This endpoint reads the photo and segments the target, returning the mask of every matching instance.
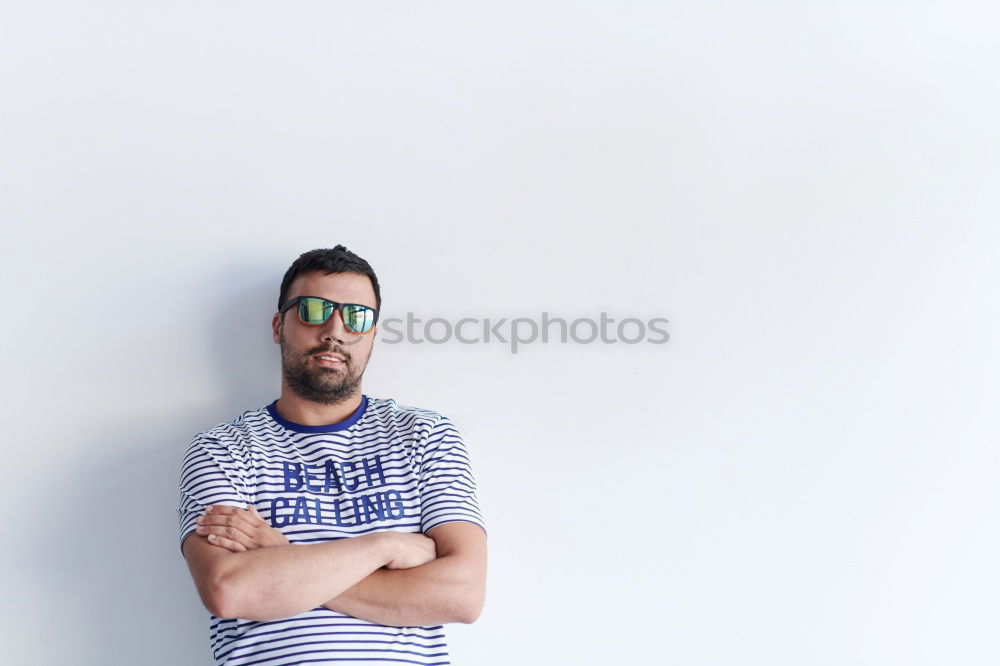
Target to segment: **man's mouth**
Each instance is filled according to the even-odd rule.
[[[320,355],[316,355],[312,358],[316,358],[320,365],[327,367],[339,367],[344,365],[345,361],[343,357],[338,354],[322,354]]]

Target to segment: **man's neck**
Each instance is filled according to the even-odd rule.
[[[327,405],[302,399],[283,386],[280,396],[274,407],[282,417],[294,423],[307,426],[315,426],[332,425],[346,420],[357,410],[361,403],[362,395],[360,389],[353,395],[343,402],[332,405]]]

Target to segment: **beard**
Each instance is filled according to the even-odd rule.
[[[353,359],[340,349],[335,350],[319,348],[304,357],[295,355],[286,344],[282,334],[281,347],[282,370],[287,385],[291,391],[304,400],[326,405],[334,405],[345,401],[351,397],[360,387],[363,370],[354,373]],[[341,368],[310,367],[310,359],[315,354],[320,354],[326,351],[335,352],[345,357],[345,362]]]

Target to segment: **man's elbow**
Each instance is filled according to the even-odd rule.
[[[204,604],[209,612],[214,616],[221,619],[234,619],[246,616],[240,612],[235,601],[222,590],[214,592],[208,599],[203,599]]]
[[[465,624],[471,624],[478,620],[482,611],[482,606],[475,607],[469,606],[459,617],[459,622]]]
[[[207,596],[203,601],[211,614],[221,619],[242,619],[261,622],[276,620],[296,614],[301,611],[284,611],[274,605],[273,600],[258,587],[251,588],[246,581],[241,581],[238,574],[234,573],[230,578],[217,581],[211,588]]]
[[[239,617],[238,600],[232,585],[225,582],[220,578],[214,578],[210,581],[207,581],[200,595],[203,603],[206,608],[212,615],[221,619],[233,619]]]
[[[471,609],[464,614],[459,617],[459,622],[465,624],[471,624],[475,622],[479,617],[481,613],[481,608],[477,610]]]
[[[192,533],[182,543],[182,548],[202,604],[209,613],[220,619],[247,619],[257,621],[276,619],[270,612],[269,590],[262,590],[259,582],[254,581],[250,565],[255,551],[249,551],[233,553],[221,547],[210,544],[206,537]]]
[[[221,619],[234,619],[238,618],[257,619],[249,617],[248,599],[244,591],[245,586],[241,581],[241,577],[237,568],[233,566],[235,555],[215,561],[213,566],[207,568],[198,585],[199,592],[204,606],[212,615]]]
[[[481,615],[484,605],[484,590],[478,589],[467,595],[465,602],[460,610],[458,622],[468,624],[474,623]]]

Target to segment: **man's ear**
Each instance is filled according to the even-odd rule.
[[[282,315],[276,312],[272,319],[272,325],[273,339],[276,344],[280,344],[280,333],[282,322]]]

